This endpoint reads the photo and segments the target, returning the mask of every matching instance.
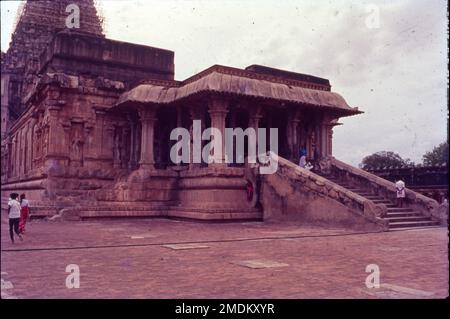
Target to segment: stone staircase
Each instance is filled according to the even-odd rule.
[[[440,222],[432,220],[430,217],[425,216],[419,212],[415,211],[411,208],[406,207],[402,208],[398,208],[397,205],[390,200],[378,195],[374,194],[368,189],[360,187],[355,187],[333,176],[322,176],[329,180],[363,197],[372,201],[376,204],[385,204],[387,208],[387,214],[382,218],[387,220],[389,225],[389,229],[395,230],[406,229],[404,228],[423,227],[438,226]]]

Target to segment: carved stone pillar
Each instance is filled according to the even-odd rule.
[[[190,114],[192,122],[191,121],[190,132],[191,141],[190,144],[190,160],[189,169],[192,169],[201,167],[202,157],[202,148],[203,144],[202,139],[202,133],[205,127],[205,110],[201,107],[194,106],[190,108]],[[200,130],[195,132],[193,124],[196,119],[201,122]],[[195,139],[196,143],[193,143]]]
[[[113,155],[113,167],[116,168],[121,168],[123,154],[121,153],[123,152],[122,147],[122,129],[120,126],[116,126],[114,132],[113,138],[114,142]]]
[[[328,141],[327,156],[331,157],[333,154],[332,144],[333,136],[333,129],[334,125],[330,125],[330,127],[328,131]]]
[[[154,153],[154,130],[156,119],[156,110],[148,108],[143,108],[139,110],[139,114],[141,123],[141,149],[140,160],[139,164],[141,169],[149,169],[151,170],[155,168]]]
[[[331,156],[332,154],[332,131],[333,127],[335,124],[335,118],[332,117],[328,115],[324,114],[321,125],[321,157],[326,158]]]
[[[216,128],[221,134],[221,140],[217,139],[213,139],[212,143],[214,150],[212,157],[212,163],[209,165],[218,166],[226,166],[225,159],[225,122],[226,116],[228,112],[228,106],[229,102],[223,98],[212,98],[209,102],[209,112],[211,120],[211,128]]]
[[[181,105],[177,105],[176,108],[176,129],[182,128],[182,107]],[[172,164],[177,165],[181,165],[179,164],[174,164],[180,162],[181,162],[181,155],[179,154],[177,154],[175,159],[175,163],[173,163],[170,159],[170,153],[169,154],[169,160]],[[171,141],[171,142],[170,146],[172,147],[176,143],[179,141]],[[177,132],[179,133],[178,130]],[[170,152],[170,149],[169,151]]]
[[[122,168],[128,168],[128,163],[130,162],[131,154],[131,128],[128,126],[124,126],[123,131],[122,129],[123,137],[122,139],[123,143],[123,155]]]
[[[128,117],[128,123],[130,130],[130,157],[128,167],[130,169],[135,169],[138,163],[140,155],[140,141],[139,137],[140,127],[137,118],[131,113],[129,113],[127,119]]]
[[[255,106],[250,108],[249,109],[249,119],[248,126],[249,128],[253,128],[255,131],[255,139],[256,137],[255,146],[255,153],[257,157],[258,155],[258,134],[259,124],[262,117],[261,111],[261,107],[259,106]],[[248,159],[250,163],[254,163],[256,162],[256,158],[254,159],[248,158],[250,159]]]
[[[321,135],[321,128],[322,130],[320,119],[315,118],[317,119],[316,120],[314,124],[314,128],[312,129],[313,133],[313,138],[311,143],[312,149],[312,156],[314,159],[316,161],[320,159],[322,152],[322,147],[321,143],[322,141],[320,137]]]
[[[287,130],[286,134],[288,145],[290,156],[290,160],[296,163],[298,163],[299,151],[299,146],[297,133],[300,120],[300,116],[298,110],[294,110],[289,116],[288,121],[286,129]]]

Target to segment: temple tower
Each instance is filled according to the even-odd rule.
[[[98,14],[93,0],[53,0],[51,1],[28,1],[19,9],[18,16],[8,51],[2,58],[2,102],[7,100],[7,105],[2,104],[2,113],[8,114],[5,127],[20,116],[24,109],[23,100],[33,88],[36,81],[36,77],[39,67],[39,57],[48,44],[56,33],[66,28],[66,19],[73,11],[67,9],[70,4],[75,4],[79,7],[80,27],[76,30],[103,38],[102,18]]]

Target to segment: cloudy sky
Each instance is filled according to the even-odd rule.
[[[447,36],[446,0],[421,0],[372,1],[254,0],[162,1],[104,0],[99,2],[106,21],[106,33],[109,38],[175,50],[176,79],[181,80],[214,64],[222,64],[242,68],[252,64],[260,64],[330,78],[333,91],[340,93],[351,106],[359,106],[366,114],[340,120],[344,125],[336,128],[334,136],[334,154],[338,158],[356,165],[365,156],[381,150],[392,151],[419,163],[423,154],[445,140],[447,133]],[[1,50],[6,52],[19,1],[1,1]]]

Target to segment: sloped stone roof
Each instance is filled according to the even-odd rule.
[[[346,116],[361,113],[357,108],[350,107],[342,96],[311,83],[263,75],[244,70],[216,65],[182,82],[174,81],[147,81],[126,92],[118,99],[117,106],[127,103],[156,104],[169,104],[193,96],[202,92],[218,93],[274,100],[292,103],[296,103],[313,106],[331,108],[342,111]]]

